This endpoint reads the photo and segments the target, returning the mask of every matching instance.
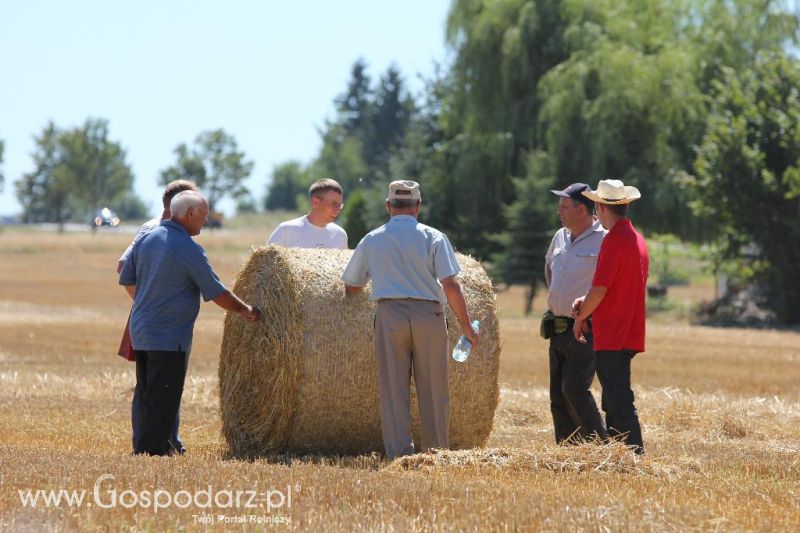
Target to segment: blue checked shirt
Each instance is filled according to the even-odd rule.
[[[120,274],[119,285],[136,286],[136,290],[130,324],[131,339],[134,349],[150,351],[190,351],[194,323],[199,312],[201,295],[206,302],[222,294],[226,289],[212,269],[203,248],[193,241],[185,229],[179,223],[168,220],[162,222],[134,245],[133,249]]]

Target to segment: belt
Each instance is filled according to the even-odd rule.
[[[573,317],[559,316],[555,316],[554,319],[565,320],[567,324],[567,332],[571,332],[574,326],[575,321]],[[592,323],[592,319],[593,318],[589,317],[586,322],[591,330]]]
[[[377,299],[378,303],[390,301],[404,301],[421,302],[434,303],[440,305],[442,303],[436,300],[424,299],[407,297],[405,298],[383,298]]]

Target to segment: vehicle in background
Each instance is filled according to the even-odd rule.
[[[207,219],[204,224],[204,226],[210,229],[217,229],[221,228],[224,216],[222,212],[210,212]]]
[[[120,221],[119,217],[109,208],[105,207],[97,210],[90,224],[94,227],[108,226],[115,227],[119,225]]]

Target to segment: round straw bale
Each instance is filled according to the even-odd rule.
[[[353,252],[349,250],[286,249],[275,245],[255,249],[235,282],[234,293],[263,310],[263,323],[252,324],[229,312],[225,320],[219,366],[220,394],[223,434],[234,457],[255,457],[277,452],[358,454],[382,449],[377,371],[373,331],[375,303],[367,300],[371,285],[358,295],[345,295],[341,275]],[[458,254],[462,272],[458,275],[471,317],[481,321],[481,341],[464,364],[449,359],[450,421],[450,447],[456,449],[482,446],[489,437],[498,400],[499,328],[492,284],[481,265],[471,257]],[[445,305],[451,350],[460,334],[456,319]],[[420,443],[417,404],[412,380],[412,429],[416,443]]]

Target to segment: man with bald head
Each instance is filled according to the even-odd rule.
[[[248,321],[260,321],[260,311],[246,304],[224,286],[212,269],[203,248],[191,239],[199,234],[208,215],[208,201],[198,191],[185,191],[176,195],[170,202],[171,219],[163,221],[135,244],[120,274],[119,283],[125,287],[134,299],[130,323],[131,339],[136,356],[137,393],[141,403],[141,423],[139,439],[134,444],[135,454],[168,455],[176,452],[169,440],[172,426],[179,409],[186,372],[186,358],[191,346],[194,323],[199,312],[200,296],[206,301],[212,300],[227,311],[238,313]]]

